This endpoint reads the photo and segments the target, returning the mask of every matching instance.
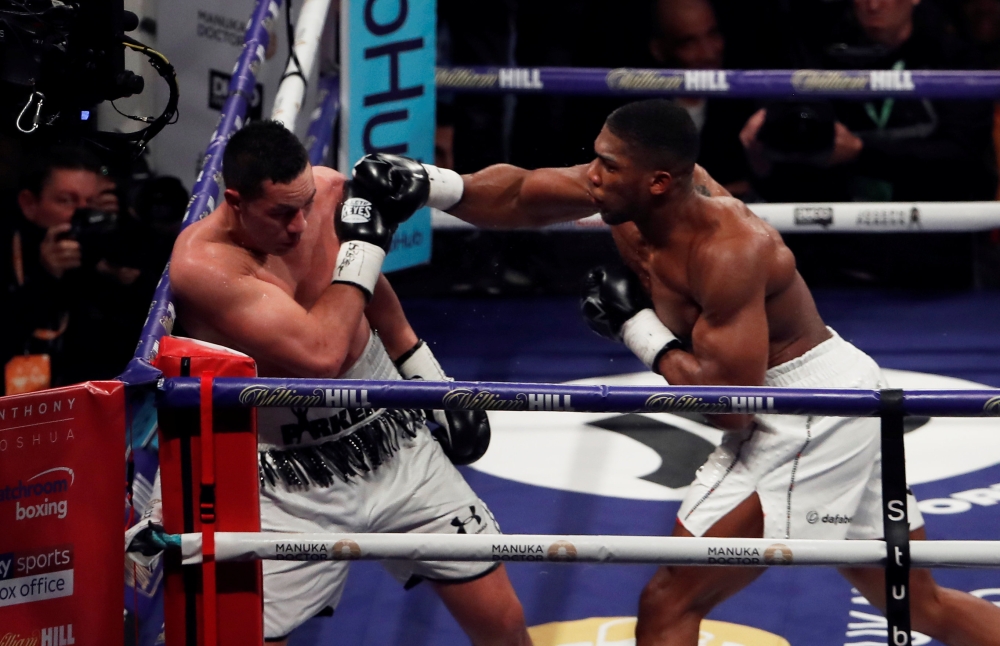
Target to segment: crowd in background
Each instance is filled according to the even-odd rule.
[[[440,1],[441,64],[534,66],[769,69],[978,69],[1000,64],[1000,0],[643,0],[611,4],[589,0],[554,0],[532,3],[501,0],[484,9],[478,3]],[[716,98],[680,98],[702,134],[701,164],[732,192],[748,201],[880,201],[993,199],[996,195],[997,165],[993,142],[994,107],[987,101],[902,100],[785,102]],[[589,162],[593,140],[607,114],[629,98],[557,96],[480,97],[467,95],[444,97],[454,117],[454,164],[461,173],[504,160],[524,167],[557,166]]]
[[[467,2],[439,0],[439,65],[774,69],[1000,69],[1000,0],[629,0],[617,3],[581,0]],[[49,145],[5,133],[0,140],[0,346],[5,393],[117,376],[131,358],[151,297],[176,236],[188,195],[178,179],[153,177],[143,164],[75,141]],[[858,101],[781,101],[688,97],[675,99],[688,111],[701,133],[700,163],[735,195],[748,202],[990,200],[997,198],[1000,111],[989,101],[901,99]],[[587,163],[593,158],[592,143],[607,114],[630,98],[538,95],[478,96],[441,93],[439,97],[435,163],[468,173],[502,161],[529,168]],[[433,266],[398,276],[401,293],[497,294],[566,293],[583,267],[615,253],[606,235],[554,239],[555,233],[474,233],[436,235]],[[976,270],[972,261],[1000,264],[998,237],[958,233],[902,236],[786,236],[808,281],[936,287],[968,287]]]
[[[439,0],[439,65],[545,66],[710,69],[987,69],[1000,66],[1000,0],[635,0],[612,4],[594,0],[500,1],[488,4]],[[748,202],[941,201],[997,199],[998,173],[995,141],[1000,135],[994,103],[980,100],[881,99],[865,101],[786,101],[690,97],[676,99],[691,115],[701,134],[700,164],[735,195]],[[442,94],[444,142],[454,142],[446,154],[459,172],[470,172],[491,163],[508,162],[529,168],[589,163],[593,141],[609,112],[632,98],[540,95],[488,96]],[[837,284],[849,276],[862,283],[941,287],[996,282],[996,276],[977,274],[972,262],[998,264],[997,237],[939,234],[932,236],[786,236],[810,282]],[[531,247],[509,250],[510,244],[471,240],[476,257],[493,257],[494,274],[486,279],[486,291],[512,291],[519,282],[537,286],[553,268],[534,269],[523,262]]]

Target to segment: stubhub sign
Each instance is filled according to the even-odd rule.
[[[346,77],[341,85],[341,145],[339,168],[349,176],[352,165],[365,154],[384,152],[402,155],[426,162],[432,162],[435,119],[436,0],[344,0],[341,15],[341,58]],[[382,267],[385,272],[429,262],[431,246],[430,209],[423,208],[398,228],[394,238],[406,243],[394,244]]]

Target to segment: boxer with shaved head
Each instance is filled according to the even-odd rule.
[[[534,227],[581,218],[598,211],[611,228],[626,267],[600,267],[589,272],[581,309],[591,327],[602,336],[624,343],[650,368],[672,384],[875,389],[887,387],[877,363],[825,325],[790,252],[777,231],[755,215],[697,166],[698,133],[687,111],[670,100],[648,100],[629,104],[611,113],[594,143],[595,159],[588,165],[533,170],[498,164],[465,177],[424,164],[425,173],[410,174],[407,161],[391,156],[368,157],[358,164],[378,166],[386,180],[378,183],[383,196],[402,190],[427,192],[428,204],[483,227]],[[678,513],[674,535],[808,539],[882,539],[880,434],[878,419],[758,414],[715,415],[712,421],[726,431],[723,442],[699,470]],[[641,595],[636,636],[638,645],[696,646],[701,620],[711,609],[762,574],[761,568],[661,567]],[[927,569],[910,573],[913,628],[950,645],[1000,646],[1000,609],[981,599],[937,586]],[[842,574],[876,606],[885,609],[885,575],[880,569],[841,569]],[[923,521],[911,494],[908,511],[913,539],[924,538]],[[846,522],[816,522],[815,510]]]

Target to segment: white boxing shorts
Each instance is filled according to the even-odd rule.
[[[500,534],[499,527],[487,506],[471,489],[423,424],[422,412],[317,408],[304,409],[258,408],[259,459],[261,470],[261,523],[263,532]],[[342,595],[349,568],[348,561],[285,561],[267,560],[263,562],[265,639],[272,641],[284,638],[301,624],[329,608],[335,608]],[[426,562],[386,561],[382,566],[407,587],[425,579],[447,582],[471,581],[492,572],[499,564],[476,562]],[[400,379],[379,338],[373,333],[363,355],[342,378],[349,379]]]
[[[695,536],[703,536],[709,529],[756,491],[764,513],[764,538],[809,539],[879,539],[883,537],[881,482],[880,426],[879,418],[770,415],[757,415],[755,425],[744,431],[726,433],[722,442],[699,470],[678,513],[678,521]],[[887,387],[877,362],[830,330],[834,336],[797,358],[766,371],[766,387],[879,389]],[[913,494],[908,495],[908,515],[911,531],[924,525]]]

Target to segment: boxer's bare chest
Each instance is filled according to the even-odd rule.
[[[702,309],[692,292],[688,264],[675,255],[671,255],[669,250],[653,250],[649,255],[647,262],[650,295],[656,312],[661,321],[678,336],[682,338],[689,338],[696,322],[701,315]]]
[[[311,308],[317,301],[329,285],[334,272],[337,253],[340,245],[333,228],[330,206],[326,200],[318,200],[310,217],[309,226],[298,246],[291,252],[283,256],[270,256],[261,264],[256,277],[276,285],[306,309]]]
[[[637,274],[653,301],[654,309],[661,321],[677,335],[684,338],[689,336],[702,311],[692,291],[691,284],[690,241],[672,241],[669,245],[655,247],[643,238],[636,229],[630,227],[616,230],[615,241],[626,264]]]

